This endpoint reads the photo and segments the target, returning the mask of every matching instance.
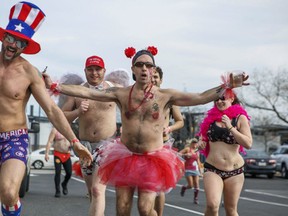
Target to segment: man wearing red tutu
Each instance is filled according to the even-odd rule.
[[[125,50],[126,57],[132,57],[132,66],[133,78],[136,82],[131,86],[124,88],[113,87],[102,91],[97,91],[80,86],[68,85],[53,83],[47,74],[45,76],[46,87],[54,91],[73,96],[87,98],[94,100],[106,102],[116,102],[121,110],[122,126],[123,130],[120,139],[108,144],[102,152],[100,163],[99,174],[102,182],[116,187],[116,194],[117,198],[116,207],[117,215],[131,215],[131,211],[134,191],[138,190],[138,210],[140,215],[158,215],[154,209],[154,204],[157,193],[164,192],[169,192],[183,175],[184,171],[184,164],[175,151],[170,148],[163,147],[163,127],[165,123],[165,115],[167,111],[172,105],[183,106],[191,106],[203,104],[210,102],[218,98],[228,88],[233,88],[232,81],[201,93],[192,93],[182,92],[172,89],[161,89],[151,83],[152,73],[155,66],[154,54],[158,54],[156,47],[149,47],[136,53],[134,48],[130,47]],[[243,73],[243,78],[241,83],[249,78]]]

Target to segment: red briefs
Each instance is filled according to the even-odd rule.
[[[141,191],[164,192],[168,192],[175,187],[178,180],[180,180],[184,173],[184,162],[181,157],[179,157],[177,152],[171,149],[168,145],[158,150],[142,154],[135,153],[131,152],[119,139],[114,142],[106,145],[101,153],[101,158],[99,162],[100,166],[98,172],[102,183],[118,187],[134,187]]]
[[[64,153],[54,150],[54,156],[56,156],[60,159],[62,163],[65,163],[70,157],[70,153]]]

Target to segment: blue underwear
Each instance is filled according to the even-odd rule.
[[[27,163],[28,145],[29,145],[28,130],[26,129],[18,129],[13,131],[5,132],[0,132],[0,165],[4,163],[6,160],[11,159],[17,159],[22,161],[26,164]]]

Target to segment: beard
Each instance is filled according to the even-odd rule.
[[[1,51],[3,54],[3,56],[4,60],[9,61],[11,61],[17,57],[20,56],[21,52],[17,52],[17,49],[14,48],[10,46],[6,46],[6,48],[2,43],[2,47]]]

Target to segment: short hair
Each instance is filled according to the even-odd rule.
[[[156,71],[159,75],[159,76],[162,81],[163,76],[163,72],[161,68],[162,67],[156,66],[155,71],[156,69]]]

